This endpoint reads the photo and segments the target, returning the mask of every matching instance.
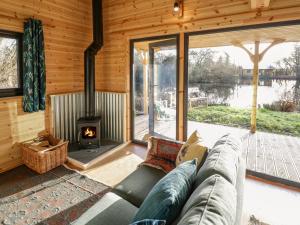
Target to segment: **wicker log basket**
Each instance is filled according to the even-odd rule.
[[[26,166],[40,174],[44,173],[63,164],[66,161],[67,157],[68,141],[64,141],[59,139],[57,139],[50,135],[46,135],[39,137],[22,143],[22,160]]]

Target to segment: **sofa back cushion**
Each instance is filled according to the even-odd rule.
[[[234,135],[230,134],[227,134],[223,136],[214,144],[213,149],[229,149],[236,152],[239,155],[241,155],[241,148],[242,144],[240,139],[236,138]]]
[[[216,143],[213,148],[209,151],[208,155],[203,165],[200,169],[197,175],[195,183],[194,188],[196,188],[205,180],[209,177],[215,174],[218,174],[223,177],[227,180],[234,185],[236,184],[238,165],[241,149],[240,141],[235,139],[230,135],[226,135],[219,139]]]
[[[192,185],[195,179],[197,167],[197,160],[187,161],[188,162],[183,163],[169,173],[156,184],[151,191],[142,204],[139,210],[132,221],[134,222],[145,219],[149,219],[166,220],[168,225],[177,217],[190,194],[191,193]]]
[[[237,198],[236,191],[233,185],[220,175],[216,174],[206,179],[203,183],[199,185],[189,198],[183,208],[180,215],[177,220],[176,224],[181,225],[207,225],[211,224],[218,225],[232,225],[235,223],[236,213],[236,206]]]

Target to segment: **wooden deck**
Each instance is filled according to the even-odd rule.
[[[222,136],[227,133],[231,133],[242,140],[243,152],[243,156],[247,164],[247,170],[253,175],[259,176],[263,178],[274,178],[278,181],[286,180],[285,184],[297,182],[297,186],[300,185],[300,137],[295,137],[264,132],[257,132],[253,134],[246,129],[235,128],[218,125],[194,122],[188,121],[188,134],[192,133],[194,130],[198,130],[202,137],[204,142],[208,147],[212,147],[215,142]],[[167,135],[167,129],[162,128],[163,133]],[[145,125],[147,122],[141,123],[141,118],[139,118],[139,124]],[[146,132],[141,129],[137,129],[144,135]],[[174,132],[174,129],[169,129],[170,132]]]
[[[247,164],[247,169],[249,170],[283,179],[292,181],[300,183],[300,138],[288,136],[262,132],[258,132],[254,134],[250,134],[250,133],[243,138],[243,155],[246,160]]]

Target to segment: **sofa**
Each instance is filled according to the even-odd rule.
[[[172,224],[184,225],[191,224],[204,225],[213,224],[217,224],[240,225],[241,223],[243,200],[243,194],[245,175],[245,163],[241,155],[241,143],[230,135],[225,135],[217,141],[213,148],[210,149],[203,163],[198,172],[190,195],[177,218]],[[81,225],[85,224],[92,225],[129,225],[137,212],[143,201],[156,183],[167,174],[161,170],[145,165],[141,165],[131,174],[107,193],[94,205],[89,209],[74,222],[75,225]]]

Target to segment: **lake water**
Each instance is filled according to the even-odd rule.
[[[220,104],[227,104],[233,107],[244,108],[250,108],[252,103],[252,97],[253,89],[250,80],[239,82],[236,84],[225,84],[225,83],[212,86],[212,84],[194,84],[190,85],[189,93],[191,89],[195,90],[198,89],[201,97],[207,97],[209,105],[213,103]],[[295,80],[259,80],[258,95],[258,105],[262,107],[265,104],[270,104],[283,98],[283,96],[287,96],[288,91],[290,97],[293,95],[296,82]]]

